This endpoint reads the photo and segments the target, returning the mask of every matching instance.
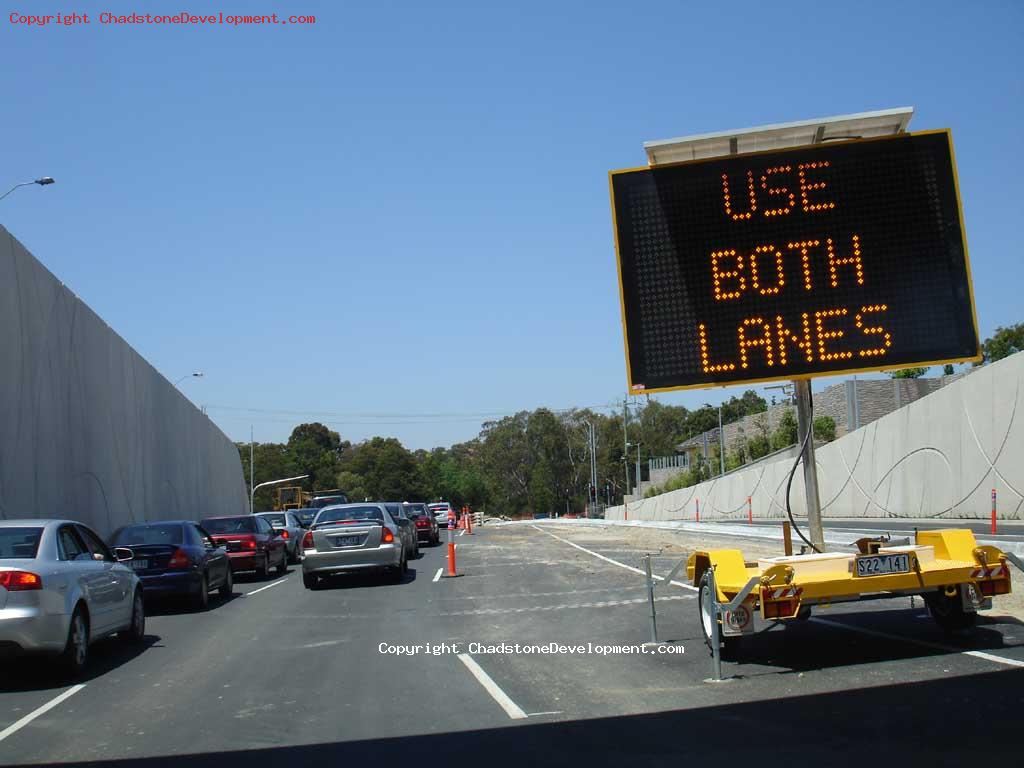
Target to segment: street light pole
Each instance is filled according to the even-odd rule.
[[[201,371],[197,371],[192,373],[184,375],[178,379],[173,383],[176,388],[180,383],[186,379],[191,378],[200,378],[204,377],[204,373]]]
[[[308,474],[305,475],[268,481],[260,484],[252,488],[250,498],[250,514],[253,514],[254,508],[254,496],[256,491],[264,487],[281,483],[304,479],[309,478]]]
[[[55,183],[55,180],[51,177],[41,177],[41,178],[26,182],[19,183],[15,185],[9,190],[2,195],[0,195],[0,201],[5,198],[18,188],[35,184],[42,186],[46,186]]]

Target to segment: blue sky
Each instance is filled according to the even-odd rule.
[[[4,66],[0,185],[51,174],[57,185],[20,190],[0,204],[0,221],[146,358],[171,379],[202,369],[206,376],[181,386],[234,439],[282,440],[299,421],[324,420],[349,440],[392,434],[413,448],[450,444],[474,436],[485,416],[538,407],[595,406],[621,400],[626,384],[606,171],[644,164],[644,140],[905,105],[916,107],[912,129],[951,127],[955,140],[981,331],[1024,320],[1020,130],[1024,100],[1024,5],[1018,2],[757,3],[481,2],[225,3],[213,10],[315,14],[315,26],[243,27],[28,27],[9,23],[9,12],[181,12],[182,3],[21,3],[0,17],[0,56]],[[740,393],[734,388],[660,395],[664,401],[694,406]]]

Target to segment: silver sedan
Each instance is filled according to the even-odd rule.
[[[34,653],[59,655],[68,676],[77,676],[87,665],[90,643],[114,634],[129,642],[142,643],[145,631],[145,617],[142,588],[134,571],[124,563],[134,557],[130,549],[117,548],[113,553],[92,530],[82,524],[67,520],[29,520],[0,520],[0,656]]]
[[[391,515],[383,504],[369,503],[328,506],[320,511],[304,538],[303,581],[307,589],[316,589],[322,577],[346,572],[363,571],[388,571],[395,582],[400,582],[406,570],[409,555],[403,530]]]

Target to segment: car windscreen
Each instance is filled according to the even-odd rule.
[[[285,514],[277,514],[275,515],[259,515],[265,520],[273,526],[280,527],[287,527],[288,523]]]
[[[428,515],[425,505],[421,504],[405,504],[404,508],[407,516],[411,518],[415,518]]]
[[[380,523],[384,522],[383,514],[379,507],[371,506],[364,507],[350,507],[324,510],[318,516],[315,522],[316,528],[338,522],[360,521]]]
[[[0,560],[7,559],[35,559],[43,531],[42,527],[2,527],[0,531]]]
[[[206,519],[201,522],[202,527],[211,534],[246,534],[257,533],[257,527],[254,518],[250,517],[234,517],[232,518],[218,518]]]
[[[320,509],[331,505],[347,503],[348,499],[343,496],[332,496],[328,497],[314,498],[311,504],[313,508]]]
[[[179,524],[147,524],[143,525],[132,525],[124,527],[115,532],[110,541],[111,546],[117,546],[128,547],[138,545],[173,545],[177,546],[183,544],[183,527]]]

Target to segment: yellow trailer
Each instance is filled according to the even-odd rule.
[[[978,545],[971,529],[945,529],[916,532],[914,544],[897,545],[884,538],[859,540],[857,553],[822,553],[760,558],[757,562],[747,562],[739,549],[696,550],[687,561],[688,578],[698,591],[704,637],[710,647],[720,637],[722,651],[734,654],[740,637],[754,633],[758,620],[798,620],[808,618],[813,607],[843,602],[921,595],[937,624],[948,632],[973,626],[978,611],[991,608],[993,596],[1011,593],[1011,580],[1006,554],[996,547]]]

